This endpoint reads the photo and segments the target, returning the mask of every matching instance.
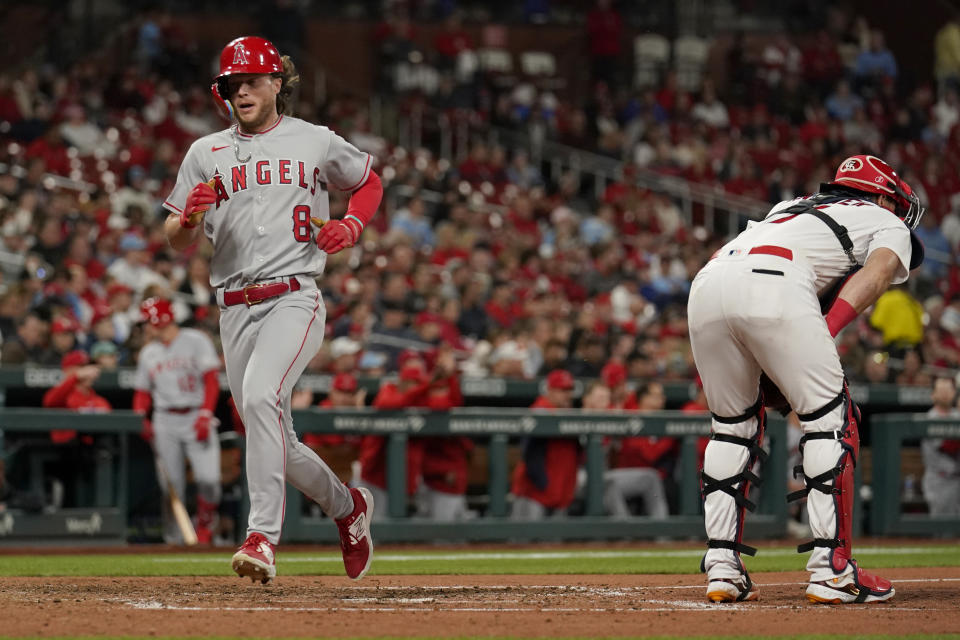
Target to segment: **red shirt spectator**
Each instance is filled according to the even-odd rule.
[[[387,410],[429,406],[429,393],[431,382],[426,376],[422,362],[413,361],[405,364],[401,369],[398,383],[389,382],[382,386],[373,402],[375,408]],[[381,488],[386,489],[386,439],[381,436],[364,436],[360,446],[361,477],[364,482]],[[407,495],[412,495],[416,492],[422,464],[422,447],[419,441],[412,439],[407,444]]]
[[[422,471],[424,484],[437,491],[453,494],[464,494],[467,488],[468,474],[468,455],[473,447],[473,442],[467,437],[437,437],[435,438],[423,438],[420,442],[423,450]],[[430,388],[427,394],[427,406],[435,410],[445,410],[464,405],[458,377],[455,372],[452,352],[446,352],[438,357]]]
[[[101,369],[96,365],[91,365],[89,358],[85,352],[77,350],[65,354],[61,362],[64,378],[60,383],[45,393],[42,403],[45,408],[64,408],[87,412],[109,412],[112,408],[108,401],[96,393],[92,388],[93,383],[99,375]],[[77,430],[51,430],[51,441],[59,444],[71,441],[77,437]],[[84,436],[83,441],[87,444],[93,443],[91,436]]]

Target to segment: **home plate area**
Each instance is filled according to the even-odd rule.
[[[5,612],[5,633],[12,635],[175,635],[340,636],[516,636],[717,635],[754,635],[794,633],[839,633],[853,629],[860,633],[941,633],[957,630],[955,603],[960,595],[960,577],[955,569],[903,569],[886,572],[896,583],[898,595],[886,604],[830,606],[809,604],[803,597],[805,573],[762,573],[754,576],[761,589],[761,601],[731,605],[708,603],[700,575],[536,576],[369,576],[357,584],[344,578],[281,576],[267,587],[232,578],[12,578],[0,585],[0,604]]]

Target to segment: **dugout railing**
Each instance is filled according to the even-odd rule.
[[[871,531],[879,535],[894,535],[913,536],[917,535],[954,536],[960,534],[960,516],[934,516],[924,513],[909,513],[904,510],[902,490],[904,483],[901,476],[903,451],[907,446],[918,446],[923,439],[960,439],[960,418],[949,418],[929,417],[924,414],[896,413],[872,416],[871,421],[873,469],[872,480],[873,497],[870,520]]]
[[[674,412],[631,414],[616,412],[554,411],[465,408],[442,413],[413,410],[382,412],[370,409],[332,411],[312,408],[293,412],[298,433],[373,434],[387,438],[387,477],[391,511],[387,520],[377,528],[377,538],[385,542],[447,540],[625,539],[702,537],[696,440],[709,434],[710,417]],[[488,507],[486,516],[458,523],[442,523],[406,516],[406,447],[410,438],[427,436],[471,436],[488,449]],[[526,437],[554,437],[577,438],[583,442],[587,478],[584,496],[584,515],[531,522],[509,520],[508,446]],[[117,537],[116,527],[125,522],[129,499],[127,483],[130,473],[130,435],[140,433],[141,417],[126,409],[103,414],[27,408],[0,408],[0,457],[5,455],[5,445],[26,435],[46,434],[52,429],[75,429],[81,433],[114,434],[115,454],[91,471],[98,487],[94,506],[85,517],[97,515],[102,527],[88,538]],[[603,501],[605,458],[604,439],[627,436],[666,436],[680,439],[679,513],[662,520],[640,517],[615,519],[604,515]],[[785,421],[772,419],[768,430],[770,457],[760,498],[760,512],[749,520],[748,535],[755,538],[782,536],[786,523],[786,452]],[[336,528],[323,518],[304,515],[301,493],[288,487],[284,538],[289,541],[337,541]],[[24,523],[30,521],[31,536],[42,536],[42,514],[15,514],[11,530],[0,533],[0,538],[23,540]]]
[[[459,382],[467,405],[529,406],[545,388],[544,379],[520,380],[491,377],[476,378],[465,377]],[[889,384],[853,384],[849,386],[852,395],[861,408],[868,411],[920,408],[925,410],[931,406],[929,386],[918,387]],[[27,391],[51,388],[63,378],[60,368],[44,367],[5,367],[0,367],[0,405],[13,405],[5,399],[9,393],[16,395],[18,391]],[[132,390],[135,368],[121,368],[114,371],[103,371],[93,387],[100,392]],[[696,387],[693,381],[663,381],[668,406],[678,406],[696,396]],[[297,382],[297,388],[310,390],[319,393],[328,393],[334,376],[322,374],[306,374]],[[368,397],[372,397],[384,381],[383,377],[361,377],[357,378],[359,385],[368,391]],[[573,397],[579,397],[589,380],[581,379],[576,381]],[[228,387],[225,374],[220,375],[221,386],[225,394]]]

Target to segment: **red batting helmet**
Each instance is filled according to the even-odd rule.
[[[140,306],[142,320],[156,327],[163,327],[173,322],[174,317],[171,303],[168,300],[154,297],[144,300]]]
[[[226,84],[226,78],[235,74],[281,74],[283,70],[282,60],[275,46],[266,39],[254,36],[238,37],[226,45],[220,55],[219,73],[211,88],[215,103],[222,114],[228,119],[232,119],[233,113]]]
[[[833,183],[860,191],[892,197],[896,204],[896,213],[910,229],[915,229],[924,211],[913,189],[898,176],[891,166],[875,156],[867,155],[855,155],[844,160],[838,168]]]

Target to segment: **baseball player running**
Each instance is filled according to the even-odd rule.
[[[280,539],[285,507],[285,483],[289,481],[336,520],[347,575],[356,580],[364,575],[370,566],[373,547],[369,524],[374,505],[368,491],[347,488],[311,449],[300,443],[293,429],[290,404],[293,386],[322,343],[326,309],[314,277],[322,273],[327,256],[353,246],[378,207],[383,192],[379,178],[371,169],[371,158],[328,129],[286,115],[292,90],[298,79],[292,60],[281,56],[270,42],[258,37],[240,37],[229,43],[220,54],[220,71],[212,88],[215,100],[236,120],[228,129],[198,139],[184,156],[175,187],[163,205],[171,212],[164,226],[170,245],[179,251],[193,244],[202,232],[212,242],[211,279],[221,311],[220,326],[228,382],[246,430],[246,471],[250,501],[248,536],[231,561],[236,574],[266,583],[276,575],[275,549]],[[328,186],[353,192],[343,220],[329,220]],[[314,235],[312,220],[321,228]]]
[[[854,466],[858,457],[860,412],[850,397],[833,337],[893,284],[902,283],[923,258],[923,247],[912,232],[924,211],[912,190],[882,159],[860,154],[842,162],[832,183],[822,185],[819,194],[777,204],[763,221],[752,225],[720,249],[694,279],[687,306],[693,354],[713,417],[711,440],[706,449],[702,478],[708,549],[701,566],[708,576],[707,598],[718,603],[759,598],[739,554],[753,555],[756,550],[741,543],[745,509],[754,510],[747,489],[759,480],[751,470],[759,456],[763,458],[764,396],[757,385],[763,371],[777,385],[802,422],[802,474],[807,488],[789,498],[807,497],[809,520],[815,539],[798,547],[799,552],[813,550],[806,567],[811,574],[805,596],[813,602],[846,603],[884,601],[895,595],[891,582],[861,569],[851,555],[852,510],[854,499]],[[823,317],[820,304],[829,305],[828,290],[839,284],[839,294]]]
[[[140,307],[148,342],[140,352],[134,382],[133,409],[144,416],[143,437],[153,443],[158,465],[162,465],[179,496],[184,496],[186,481],[184,457],[189,460],[197,486],[196,534],[198,543],[210,545],[216,525],[221,495],[220,468],[220,446],[213,415],[220,392],[218,377],[220,359],[210,338],[201,331],[187,328],[182,329],[175,324],[172,306],[168,299],[148,298]],[[182,536],[170,512],[169,501],[164,500],[163,518],[163,538],[169,544],[183,544]],[[161,481],[161,489],[166,496],[168,485]]]

